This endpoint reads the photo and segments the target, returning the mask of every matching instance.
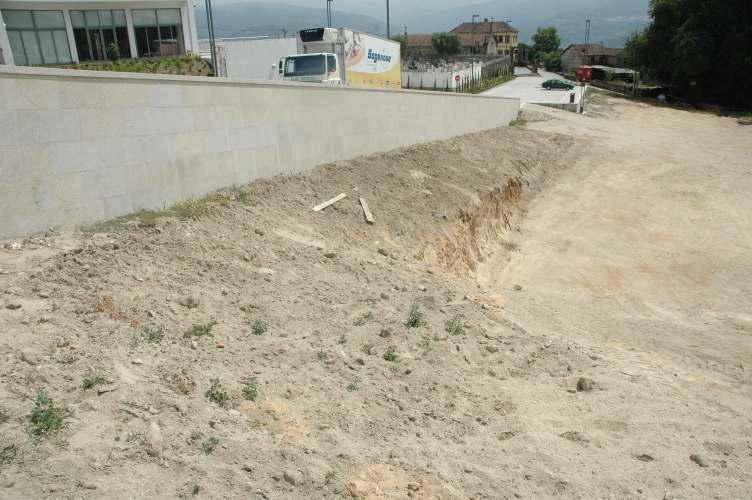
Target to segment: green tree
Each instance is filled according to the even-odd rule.
[[[461,50],[461,42],[458,35],[451,33],[435,33],[432,37],[432,46],[439,56],[444,57],[458,54]]]
[[[539,27],[536,33],[532,36],[533,44],[532,51],[533,59],[541,59],[546,54],[559,50],[561,42],[561,40],[555,27],[549,27],[543,28]]]
[[[557,50],[559,49],[543,54],[542,58],[544,66],[547,71],[557,72],[561,70],[561,50]]]
[[[635,33],[626,40],[625,63],[630,67],[645,72],[647,77],[672,86],[674,93],[694,101],[715,102],[736,106],[752,107],[752,10],[752,3],[748,0],[651,0],[650,9],[651,22],[643,32]]]

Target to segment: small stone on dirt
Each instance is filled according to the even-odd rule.
[[[385,328],[380,331],[379,336],[383,338],[387,338],[391,336],[392,334],[392,333],[389,329]]]
[[[588,392],[594,389],[596,384],[593,380],[583,377],[578,380],[576,388],[578,392]]]
[[[189,309],[193,309],[199,306],[199,301],[197,298],[190,296],[186,296],[188,297],[183,297],[178,300],[178,304]]]
[[[137,365],[142,365],[143,363],[143,361],[141,359],[137,358],[131,361],[132,364]]]
[[[383,300],[389,300],[390,296],[387,294],[383,292],[380,294],[380,298]]]
[[[329,259],[333,259],[337,257],[337,254],[334,252],[328,252],[324,254],[324,257]]]
[[[256,229],[255,228],[254,233],[260,236],[264,236],[266,232],[261,229]]]
[[[518,284],[513,287],[514,291],[522,291],[523,289],[523,287],[522,286]]]
[[[488,345],[487,344],[486,349],[489,353],[497,353],[499,350],[500,349],[496,346],[492,345]]]
[[[699,466],[705,468],[709,467],[709,464],[706,459],[702,456],[697,454],[694,454],[690,456],[690,460],[697,464]]]
[[[17,310],[21,308],[23,306],[19,303],[11,302],[6,305],[6,308],[10,310]]]
[[[425,285],[418,285],[418,290],[424,292],[428,289],[427,288]]]
[[[284,480],[291,485],[296,486],[301,485],[304,481],[302,474],[298,471],[287,470],[289,471],[284,471],[283,476]]]
[[[650,462],[654,461],[654,457],[648,454],[641,454],[635,456],[635,459],[645,462]]]
[[[378,251],[378,253],[386,257],[390,256],[389,255],[389,252],[383,248],[380,248],[376,251]]]

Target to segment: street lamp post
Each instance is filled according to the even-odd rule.
[[[391,38],[390,33],[390,4],[389,0],[386,0],[386,13],[387,33],[387,38]]]
[[[473,48],[472,46],[473,53],[476,53],[476,46],[475,25],[475,20],[480,17],[479,15],[475,14],[476,15],[472,15],[472,38]]]
[[[333,1],[334,0],[326,0],[327,2],[327,27],[331,28],[332,26],[332,10],[331,5]]]
[[[207,25],[209,37],[209,42],[211,54],[211,62],[214,76],[216,77],[219,76],[219,70],[217,66],[215,35],[213,20],[213,14],[211,0],[205,0],[205,4],[207,19]]]

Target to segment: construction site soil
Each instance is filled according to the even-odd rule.
[[[71,232],[56,232],[7,243],[0,253],[0,485],[2,498],[548,498],[749,498],[752,494],[752,392],[750,388],[750,193],[750,134],[730,120],[599,97],[588,116],[529,107],[526,124],[327,165],[303,174],[260,181],[158,213],[144,213]],[[711,169],[696,147],[721,147]],[[341,193],[348,196],[318,213],[311,208]],[[376,223],[366,223],[359,200],[366,199]],[[723,195],[735,211],[714,211]],[[685,141],[673,148],[680,134],[670,127],[684,127]],[[700,231],[706,246],[686,242]]]

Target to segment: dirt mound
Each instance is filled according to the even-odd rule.
[[[571,387],[589,364],[586,351],[528,334],[508,322],[471,279],[472,270],[491,252],[510,251],[518,219],[527,201],[560,164],[573,141],[562,136],[503,129],[324,166],[306,174],[263,181],[161,214],[147,214],[97,226],[98,232],[27,240],[25,248],[2,251],[2,295],[0,393],[4,497],[215,497],[306,498],[334,496],[439,498],[508,496],[518,491],[514,483],[498,475],[497,444],[525,433],[526,424],[515,417],[518,403],[508,389],[510,380]],[[342,191],[349,197],[318,214],[310,208]],[[366,198],[377,220],[373,226],[365,222],[357,197]],[[28,417],[36,412],[48,427],[42,429]],[[563,488],[555,477],[546,488],[553,493]],[[57,244],[66,248],[51,256]]]

